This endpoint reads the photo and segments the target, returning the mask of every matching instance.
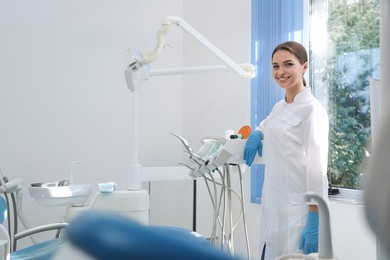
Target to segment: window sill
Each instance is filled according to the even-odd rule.
[[[362,190],[351,189],[339,188],[340,193],[336,195],[329,195],[329,200],[331,201],[343,203],[350,204],[364,205],[364,191]]]

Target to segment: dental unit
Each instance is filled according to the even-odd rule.
[[[243,153],[246,141],[245,139],[231,139],[230,136],[225,137],[219,136],[208,136],[201,139],[202,145],[197,153],[193,151],[188,142],[182,137],[176,134],[171,134],[180,140],[184,147],[184,153],[188,154],[189,162],[179,164],[183,165],[190,170],[189,174],[192,178],[197,179],[203,178],[205,182],[211,201],[213,209],[213,225],[211,234],[209,239],[211,244],[218,247],[217,240],[220,239],[220,248],[229,252],[234,257],[234,232],[239,223],[242,222],[245,234],[245,238],[247,254],[248,259],[251,259],[251,255],[245,215],[243,181],[242,172],[240,164],[245,164],[243,157]],[[239,202],[239,217],[234,219],[232,205],[235,197]],[[238,175],[239,191],[235,191],[232,184],[232,180],[236,175],[232,168],[236,168]],[[263,158],[256,156],[254,163],[259,164],[264,163]],[[245,129],[250,128],[246,125]]]
[[[138,139],[138,92],[143,82],[155,76],[176,75],[182,75],[196,73],[212,73],[229,70],[243,79],[252,79],[255,75],[255,70],[253,64],[237,64],[215,46],[191,26],[179,17],[168,16],[163,19],[162,25],[157,34],[157,44],[154,50],[142,53],[129,49],[124,53],[127,60],[125,74],[126,84],[131,93],[131,134],[130,139],[131,151],[129,160],[130,164],[128,176],[127,190],[116,190],[116,182],[99,183],[99,191],[91,196],[91,186],[87,184],[74,184],[73,179],[73,167],[82,163],[77,161],[71,165],[71,172],[69,177],[55,181],[31,183],[28,188],[30,195],[40,204],[47,207],[68,206],[61,223],[57,223],[49,228],[63,228],[75,217],[87,209],[102,210],[112,212],[117,212],[143,225],[149,226],[149,194],[147,190],[142,189],[142,177],[143,167],[139,164]],[[239,168],[240,175],[241,195],[231,188],[228,159],[238,152],[229,150],[231,145],[222,138],[213,137],[203,139],[203,147],[199,154],[195,153],[184,139],[176,135],[183,143],[187,152],[197,166],[189,172],[192,178],[204,177],[207,182],[212,184],[213,190],[209,187],[209,194],[213,193],[212,198],[215,217],[213,221],[214,225],[212,232],[212,244],[216,243],[217,237],[221,238],[221,247],[227,246],[229,252],[234,256],[233,239],[233,232],[239,221],[243,221],[246,230],[241,172]],[[186,67],[151,70],[149,66],[160,56],[166,44],[166,37],[171,27],[178,27],[201,44],[223,64],[218,65]],[[241,212],[237,220],[233,219],[231,210],[232,196],[239,197],[241,205]],[[161,172],[161,167],[146,167],[148,172]],[[19,216],[27,230],[29,226],[25,221],[21,210]],[[188,165],[181,164],[180,171],[188,173]],[[239,139],[230,141],[237,143],[239,149],[244,149]],[[210,174],[214,169],[220,174],[219,179]],[[217,195],[217,186],[221,186],[221,193]],[[225,228],[228,221],[230,232]],[[222,230],[217,235],[217,226]],[[249,243],[247,237],[247,246],[249,255]],[[20,187],[21,183],[17,182],[16,188]],[[24,236],[32,234],[27,232]]]
[[[150,172],[161,172],[161,167],[142,167],[139,162],[138,113],[139,91],[144,81],[156,76],[175,75],[182,75],[196,73],[212,73],[229,70],[243,79],[252,79],[255,75],[255,70],[253,64],[237,64],[185,21],[178,17],[168,16],[163,19],[162,25],[157,34],[157,44],[154,50],[142,53],[129,49],[125,53],[126,64],[125,75],[126,84],[131,93],[131,125],[129,169],[127,186],[127,190],[117,190],[114,182],[99,184],[99,190],[90,199],[91,187],[86,184],[73,184],[73,174],[68,178],[52,182],[33,183],[29,187],[30,195],[42,205],[50,207],[55,206],[68,206],[63,222],[68,222],[81,212],[87,209],[94,209],[117,212],[145,225],[149,225],[149,191],[142,189],[142,180],[143,168]],[[166,37],[171,27],[178,27],[201,44],[223,64],[219,65],[171,68],[150,70],[150,66],[161,54],[166,44]],[[199,169],[189,171],[194,179],[211,171],[206,167],[223,167],[228,155],[228,150],[222,151],[218,158],[211,155],[220,149],[212,151],[207,150],[222,141],[221,145],[225,145],[221,139],[203,139],[205,147],[199,156],[188,146],[187,152],[199,165]],[[222,206],[214,196],[215,210]],[[222,235],[227,243],[231,243],[225,230]],[[208,155],[212,161],[208,166],[203,161]],[[188,172],[188,168],[184,166],[179,167],[181,172]],[[225,190],[231,192],[227,185],[223,185]],[[214,227],[221,219],[215,219]],[[242,212],[239,219],[243,219]],[[228,141],[226,148],[230,145]],[[186,142],[182,137],[181,141]],[[216,238],[216,231],[213,231]],[[233,250],[231,245],[229,250]],[[214,186],[218,185],[215,181]],[[225,196],[233,196],[229,194]]]
[[[126,69],[125,74],[127,85],[132,94],[132,124],[133,128],[131,142],[132,140],[132,154],[129,178],[129,189],[140,189],[140,181],[141,167],[138,163],[138,90],[141,86],[143,82],[153,76],[174,75],[179,75],[193,73],[204,73],[230,69],[239,76],[244,79],[252,79],[255,75],[255,70],[253,64],[244,64],[240,65],[236,63],[216,47],[197,31],[182,19],[178,17],[169,16],[163,19],[163,24],[157,34],[157,45],[153,51],[142,54],[130,49],[126,53],[130,59],[129,64]],[[177,26],[190,35],[220,60],[225,65],[208,66],[188,67],[164,69],[152,70],[150,72],[149,64],[156,60],[161,54],[166,43],[166,36],[171,26]]]
[[[138,138],[138,92],[143,82],[153,76],[174,75],[179,75],[191,73],[199,73],[214,72],[229,69],[244,79],[252,79],[255,75],[255,70],[253,64],[245,64],[239,65],[232,60],[209,41],[191,26],[179,17],[168,16],[163,19],[162,25],[157,34],[157,44],[154,50],[151,52],[140,53],[129,49],[126,54],[130,60],[125,71],[125,77],[127,85],[132,94],[131,121],[132,119],[131,144],[130,168],[128,178],[128,186],[127,195],[131,197],[133,192],[141,192],[141,183],[142,167],[138,161]],[[150,70],[149,64],[155,61],[161,54],[166,43],[166,36],[172,26],[180,28],[185,32],[190,35],[221,61],[224,65],[211,66],[189,67],[175,68],[155,70]],[[148,199],[145,197],[145,207],[148,208]],[[157,167],[154,171],[160,171]],[[148,196],[146,192],[145,196]]]

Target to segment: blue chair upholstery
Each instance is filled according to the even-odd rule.
[[[89,210],[74,218],[69,224],[66,230],[66,235],[71,244],[85,252],[97,260],[107,260],[111,259],[120,260],[134,259],[185,260],[198,260],[202,259],[215,260],[232,260],[237,259],[229,254],[210,245],[205,238],[197,236],[192,231],[182,228],[154,226],[144,226],[124,216],[110,212],[102,212]]]
[[[8,257],[12,260],[25,260],[29,259],[40,260],[48,260],[53,259],[53,257],[60,248],[66,243],[66,239],[63,237],[53,239],[40,243],[18,250],[12,253]],[[0,224],[3,224],[6,219],[8,215],[7,203],[3,197],[0,197]],[[4,242],[5,242],[5,236],[7,239],[7,243],[4,243],[4,246],[8,249],[4,250],[8,255],[10,243],[11,239],[9,237],[9,233],[4,227],[1,231],[1,235]],[[42,231],[51,230],[51,228],[46,228]],[[37,231],[32,233],[37,233],[41,231],[38,228]],[[54,227],[53,225],[53,229],[57,229]],[[25,232],[28,234],[31,232]]]
[[[53,259],[53,258],[58,251],[64,244],[66,241],[66,239],[62,237],[60,238],[50,240],[31,246],[18,250],[12,253],[11,254],[11,260],[25,260],[29,259],[40,260],[46,260]]]

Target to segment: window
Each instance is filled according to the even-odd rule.
[[[330,139],[328,173],[330,184],[338,187],[359,189],[364,175],[361,165],[364,158],[369,155],[370,149],[366,147],[370,140],[371,133],[370,104],[370,92],[369,85],[370,79],[379,79],[379,0],[312,0],[308,2],[304,0],[252,0],[252,63],[256,66],[258,75],[252,82],[251,99],[252,109],[252,127],[256,126],[269,112],[275,102],[283,98],[284,94],[279,88],[274,85],[269,66],[270,54],[275,46],[279,43],[288,40],[293,40],[303,43],[309,51],[310,70],[308,74],[309,80],[313,93],[328,110],[330,122]],[[260,166],[252,166],[251,202],[261,203],[261,191],[264,169]],[[304,22],[305,12],[309,14],[308,22]]]
[[[379,79],[379,0],[311,0],[310,5],[309,25],[310,31],[309,39],[310,45],[310,66],[309,76],[314,95],[324,104],[328,111],[330,122],[330,133],[328,175],[331,185],[346,188],[360,189],[364,175],[361,165],[364,159],[370,152],[367,146],[370,142],[371,131],[370,108],[370,94],[369,83],[372,78]]]

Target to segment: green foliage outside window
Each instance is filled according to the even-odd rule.
[[[328,109],[330,120],[330,142],[328,172],[329,180],[332,185],[349,188],[359,188],[362,175],[361,164],[368,151],[366,149],[370,139],[370,132],[371,128],[369,102],[369,80],[373,75],[374,71],[379,68],[379,61],[373,63],[375,51],[379,51],[379,1],[367,0],[328,0],[328,21],[327,25],[328,31],[328,38],[332,44],[332,55],[328,56],[326,66],[326,75],[328,102]]]

